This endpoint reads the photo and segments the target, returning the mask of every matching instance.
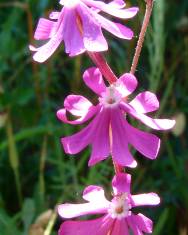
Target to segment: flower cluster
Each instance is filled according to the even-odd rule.
[[[111,156],[115,170],[115,175],[112,181],[113,197],[110,201],[106,199],[103,188],[97,186],[91,185],[86,188],[83,193],[83,197],[87,202],[80,204],[63,204],[58,206],[58,214],[65,219],[71,219],[79,216],[99,214],[103,216],[98,218],[84,221],[65,221],[61,226],[59,230],[59,235],[130,235],[128,234],[141,235],[144,233],[152,233],[152,221],[141,213],[137,214],[133,213],[134,207],[149,205],[154,206],[160,204],[160,199],[156,193],[148,193],[136,195],[131,195],[130,189],[131,179],[131,175],[124,173],[124,167],[128,167],[135,168],[137,164],[130,150],[130,146],[146,157],[153,160],[157,157],[160,146],[160,139],[155,135],[134,127],[131,123],[132,118],[149,127],[155,130],[168,130],[174,126],[175,121],[167,119],[159,119],[153,118],[147,114],[159,109],[159,101],[154,93],[147,91],[142,92],[135,96],[128,97],[136,90],[138,83],[133,71],[136,66],[133,58],[133,65],[134,69],[129,73],[125,73],[119,78],[117,78],[103,57],[99,53],[108,49],[108,44],[102,32],[102,28],[119,38],[131,40],[133,36],[132,30],[118,22],[113,22],[102,15],[104,13],[122,19],[129,19],[136,15],[138,11],[138,7],[125,8],[126,5],[123,0],[114,0],[108,3],[101,0],[60,0],[60,4],[63,6],[60,12],[52,12],[49,17],[50,19],[41,18],[38,23],[34,37],[37,40],[44,41],[43,45],[38,47],[30,46],[30,50],[34,52],[33,59],[39,62],[44,62],[51,56],[63,41],[65,48],[65,52],[71,56],[75,56],[87,51],[90,57],[97,67],[92,67],[86,70],[83,75],[83,81],[98,97],[98,102],[94,105],[85,97],[78,95],[70,95],[65,98],[64,107],[57,111],[57,115],[58,119],[67,124],[78,125],[90,121],[85,127],[75,134],[61,138],[62,145],[66,153],[71,154],[76,154],[83,150],[87,146],[91,145],[91,154],[88,164],[90,167]],[[143,37],[145,28],[149,21],[146,16],[146,23],[143,23],[143,31],[140,36]],[[138,44],[138,49],[135,54],[136,62],[142,46]],[[76,116],[76,119],[69,119],[68,115]],[[152,7],[153,0],[150,0],[148,7]],[[105,83],[104,77],[109,83],[107,86]],[[143,38],[137,42],[143,42]]]

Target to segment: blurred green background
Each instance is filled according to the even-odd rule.
[[[110,180],[113,175],[112,161],[110,159],[88,170],[87,163],[90,152],[88,148],[74,157],[66,155],[60,145],[60,137],[69,135],[76,132],[80,127],[74,127],[60,123],[56,118],[55,113],[62,106],[65,96],[72,93],[86,95],[91,101],[97,100],[82,81],[82,73],[93,63],[84,55],[74,58],[69,58],[64,52],[63,44],[59,49],[45,64],[38,64],[34,62],[28,49],[28,44],[34,44],[33,37],[33,32],[40,17],[46,16],[54,9],[59,9],[58,1],[40,0],[6,1],[0,0],[0,235],[49,235],[56,234],[61,221],[53,210],[58,203],[81,201],[81,194],[84,187],[90,184],[102,185],[110,195]],[[177,122],[175,130],[163,133],[157,133],[162,139],[160,154],[156,161],[150,161],[135,152],[135,157],[139,163],[136,170],[128,170],[133,176],[133,186],[132,191],[136,193],[153,191],[159,193],[162,199],[161,206],[154,208],[140,208],[139,210],[154,220],[154,235],[188,235],[188,136],[186,118],[188,111],[188,0],[156,0],[152,18],[136,74],[140,83],[136,92],[147,89],[156,92],[161,104],[160,110],[155,115],[161,117],[176,118]],[[131,42],[119,40],[104,32],[109,42],[109,51],[105,54],[109,63],[118,76],[129,70],[144,13],[144,1],[127,1],[127,5],[137,5],[141,8],[139,14],[133,19],[125,23],[134,29],[135,37]]]

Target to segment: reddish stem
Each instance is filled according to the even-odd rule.
[[[144,18],[142,26],[139,37],[137,44],[135,53],[132,64],[130,73],[133,74],[135,73],[138,63],[141,52],[143,45],[145,37],[146,32],[149,24],[152,11],[153,7],[153,0],[145,0],[146,2],[146,9]]]
[[[88,54],[91,59],[96,65],[100,70],[105,79],[107,80],[109,84],[112,84],[117,81],[118,78],[116,76],[113,72],[112,70],[105,59],[101,53],[95,52],[91,53],[93,52],[88,52]]]
[[[113,161],[114,168],[116,175],[119,173],[125,172],[124,171],[124,167],[123,167],[115,162]]]

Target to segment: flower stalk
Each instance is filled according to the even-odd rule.
[[[118,78],[116,76],[108,64],[104,57],[101,53],[94,52],[94,53],[88,51],[88,54],[91,59],[99,69],[104,77],[108,82],[110,84],[112,84],[117,81]]]
[[[146,7],[145,14],[142,26],[139,37],[136,48],[132,64],[131,68],[130,73],[133,74],[137,71],[136,70],[140,56],[144,41],[146,32],[150,21],[151,13],[152,15],[153,4],[153,0],[145,0],[146,3]]]
[[[125,168],[118,164],[114,161],[113,160],[114,170],[116,175],[118,175],[120,173],[125,172]]]

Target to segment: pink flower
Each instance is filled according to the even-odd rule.
[[[114,35],[120,38],[125,39],[131,39],[133,36],[133,31],[126,27],[121,24],[112,22],[109,20],[98,14],[101,10],[102,11],[116,17],[124,19],[132,18],[138,12],[138,8],[134,7],[126,9],[122,9],[125,5],[124,0],[115,0],[107,4],[101,1],[89,0],[61,0],[60,4],[64,6],[60,12],[53,12],[49,15],[51,20],[49,20],[42,18],[39,21],[34,37],[37,40],[48,40],[43,46],[36,48],[30,45],[30,50],[35,51],[33,59],[39,62],[43,62],[49,58],[55,51],[63,40],[65,44],[65,51],[71,56],[75,56],[82,53],[86,50],[93,52],[104,51],[108,49],[108,45],[102,33],[101,27],[105,29]]]
[[[122,75],[113,85],[106,87],[99,69],[95,68],[91,68],[86,70],[83,76],[84,81],[88,87],[94,91],[99,97],[99,102],[95,107],[92,103],[82,96],[76,95],[69,95],[64,102],[64,109],[59,110],[57,113],[57,117],[63,122],[73,124],[81,124],[94,117],[92,121],[83,129],[77,133],[71,136],[62,138],[61,141],[66,153],[73,154],[77,154],[88,145],[92,145],[92,151],[88,166],[91,166],[102,160],[106,159],[111,154],[114,161],[123,166],[136,167],[136,162],[133,158],[129,150],[128,145],[130,144],[142,154],[148,158],[155,159],[158,153],[160,145],[160,139],[153,134],[139,130],[129,124],[127,120],[128,114],[137,119],[146,125],[156,130],[166,130],[171,128],[175,125],[175,120],[161,119],[154,119],[144,114],[157,110],[160,107],[156,95],[148,91],[139,94],[129,103],[128,97],[135,89],[137,85],[136,77],[127,73]],[[73,121],[68,120],[66,113],[67,111],[79,118]]]
[[[142,214],[133,214],[131,209],[138,206],[143,206],[148,205],[152,206],[160,204],[160,199],[157,194],[153,193],[142,194],[136,195],[131,195],[130,191],[131,177],[129,174],[120,173],[120,174],[114,177],[112,183],[114,195],[112,201],[108,201],[105,197],[103,188],[96,186],[89,186],[85,189],[83,193],[83,198],[88,202],[81,204],[63,204],[58,207],[58,212],[61,217],[66,218],[72,218],[85,215],[104,214],[104,216],[93,220],[83,221],[67,221],[62,224],[59,231],[58,235],[86,235],[90,234],[95,235],[102,235],[106,234],[115,235],[129,235],[130,230],[136,235],[142,235],[144,231],[144,233],[152,233],[152,221],[148,218]]]

